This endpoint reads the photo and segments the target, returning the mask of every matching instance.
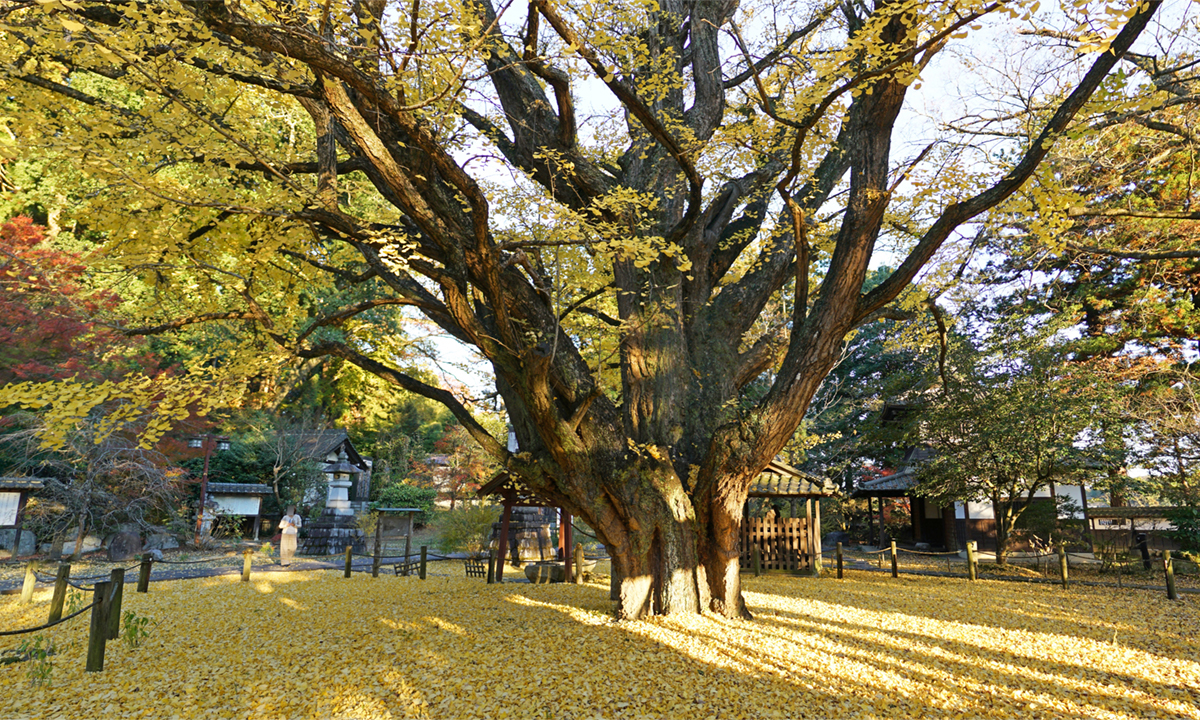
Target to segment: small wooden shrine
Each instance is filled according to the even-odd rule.
[[[749,502],[744,512],[740,541],[741,568],[748,569],[752,566],[752,551],[755,546],[759,547],[761,567],[766,570],[799,571],[811,569],[814,558],[819,558],[822,551],[821,532],[820,498],[838,494],[839,488],[830,480],[807,472],[778,461],[772,461],[751,484],[748,497],[769,499],[773,505],[786,500],[791,506],[791,518],[782,518],[774,511],[764,518],[749,518]],[[805,506],[805,517],[798,517],[797,505],[802,499]]]
[[[572,575],[572,555],[573,539],[571,514],[555,504],[540,497],[532,491],[518,477],[502,470],[476,492],[480,498],[499,497],[503,508],[501,519],[496,530],[498,545],[497,557],[507,560],[511,551],[517,563],[528,560],[546,560],[550,543],[549,526],[545,516],[547,509],[558,516],[560,530],[557,545],[553,550],[553,557],[564,562],[565,578],[570,579]],[[497,581],[502,580],[505,561],[497,563],[496,574]],[[514,523],[514,515],[518,516],[518,522]]]

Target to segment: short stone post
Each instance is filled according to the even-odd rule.
[[[576,543],[573,550],[574,560],[574,580],[575,584],[583,584],[584,580],[583,575],[583,564],[585,559],[583,547],[581,543]]]
[[[752,564],[754,576],[757,577],[761,575],[761,554],[759,546],[756,543],[752,548]]]
[[[344,578],[351,578],[352,549],[352,545],[347,545],[345,549],[344,572]]]
[[[836,561],[837,579],[843,579],[843,546],[841,542],[836,543]]]
[[[117,568],[110,571],[110,581],[111,585],[110,598],[106,612],[106,617],[108,625],[108,639],[115,639],[119,637],[123,595],[125,569]]]
[[[251,577],[252,559],[252,551],[249,549],[244,549],[243,555],[242,582],[249,582]]]
[[[1058,549],[1059,568],[1061,583],[1064,589],[1068,589],[1069,581],[1068,558],[1064,546],[1060,545]]]
[[[136,591],[140,593],[148,593],[149,583],[152,570],[153,557],[149,552],[143,555],[139,570],[139,576]]]
[[[94,597],[90,619],[87,657],[85,671],[90,672],[98,672],[103,670],[105,650],[105,644],[108,638],[108,628],[107,611],[109,591],[111,583],[107,581],[94,583]]]
[[[1175,577],[1170,550],[1165,550],[1163,558],[1167,596],[1169,600],[1178,600],[1178,598],[1175,581]]]
[[[420,580],[425,580],[427,575],[427,546],[422,545],[420,548],[420,554],[419,577]]]
[[[977,570],[976,543],[970,540],[967,544],[967,556],[968,566],[967,570],[969,580],[973,581],[977,580]]]
[[[890,540],[890,550],[891,570],[893,578],[898,578],[898,565],[897,548],[895,540]]]
[[[61,619],[67,590],[70,573],[70,564],[64,563],[59,565],[57,572],[55,585],[50,608],[48,622],[53,623]]]
[[[495,584],[495,551],[489,548],[488,555],[487,578],[486,580],[487,584]]]
[[[20,602],[24,604],[32,602],[32,597],[36,583],[36,576],[37,562],[32,560],[27,563],[21,595]]]

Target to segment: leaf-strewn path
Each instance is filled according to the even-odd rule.
[[[463,578],[461,563],[432,564],[430,580],[321,572],[264,573],[247,585],[229,576],[156,584],[148,595],[126,592],[125,607],[157,621],[138,650],[110,642],[105,672],[83,673],[86,623],[73,622],[50,633],[68,649],[56,656],[52,687],[28,688],[22,665],[0,666],[0,703],[6,718],[96,717],[275,718],[529,717],[570,718],[947,717],[1200,718],[1200,605],[1190,596],[1175,604],[1151,593],[1090,588],[1080,593],[1047,586],[920,577],[894,579],[874,573],[851,572],[845,581],[788,577],[746,578],[754,622],[708,616],[613,624],[606,586],[491,585]],[[31,625],[44,620],[48,592],[31,608],[20,607],[12,596],[0,600],[0,629]]]

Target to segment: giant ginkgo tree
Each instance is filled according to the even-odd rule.
[[[412,392],[444,402],[479,445],[537,492],[586,520],[612,553],[622,616],[714,610],[745,615],[738,572],[738,529],[749,482],[790,439],[851,329],[886,312],[948,237],[1023,186],[1059,136],[1071,129],[1161,4],[1147,1],[1115,9],[1076,3],[1054,17],[1090,47],[1069,50],[1045,91],[1026,97],[1026,127],[1004,152],[964,157],[953,138],[910,157],[892,157],[898,119],[923,70],[947,47],[993,19],[1040,27],[1035,3],[978,0],[798,2],[699,0],[495,3],[485,0],[10,0],[0,12],[0,62],[18,147],[73,158],[94,185],[66,215],[103,235],[112,264],[135,274],[148,288],[127,333],[184,332],[200,323],[223,323],[250,349],[301,358],[335,355]],[[514,453],[483,429],[460,396],[403,372],[385,329],[415,316],[475,349],[489,363],[520,446]],[[864,293],[864,279],[877,242],[901,252],[892,274]],[[1105,95],[1112,104],[1138,88],[1121,84]],[[207,369],[231,372],[239,363],[224,357]],[[11,389],[8,399],[29,400],[34,389]]]

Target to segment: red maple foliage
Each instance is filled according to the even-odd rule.
[[[116,369],[113,362],[106,357],[115,346],[128,346],[128,341],[117,331],[97,324],[93,320],[100,312],[113,309],[121,300],[112,292],[94,290],[86,286],[84,261],[80,256],[54,248],[46,240],[41,227],[26,217],[18,216],[0,226],[0,385],[11,382],[52,380],[76,376],[87,381],[109,376]]]

